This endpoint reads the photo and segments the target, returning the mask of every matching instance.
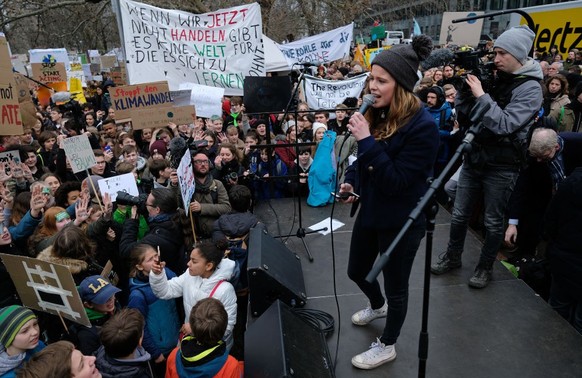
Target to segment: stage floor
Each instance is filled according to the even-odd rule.
[[[463,257],[463,267],[449,274],[431,277],[431,286],[428,330],[429,346],[426,375],[430,377],[582,377],[582,337],[523,282],[515,278],[498,262],[494,266],[493,282],[484,290],[476,290],[468,287],[467,282],[477,264],[481,242],[469,232]],[[331,235],[309,234],[304,239],[315,260],[309,263],[302,240],[295,236],[283,240],[289,249],[300,256],[308,299],[306,307],[326,311],[336,319],[335,332],[327,340],[332,359],[337,355],[336,374],[337,378],[362,376],[371,377],[418,377],[418,347],[421,322],[425,244],[423,240],[417,254],[410,279],[410,294],[408,315],[396,346],[397,360],[370,371],[359,370],[351,366],[351,357],[363,351],[382,333],[385,319],[379,319],[364,327],[354,326],[350,319],[352,314],[366,305],[367,299],[347,276],[347,260],[354,218],[349,217],[350,206],[337,204],[332,218],[346,224],[334,232],[335,256],[335,271],[333,266]],[[297,202],[292,199],[281,199],[258,203],[254,212],[268,228],[269,235],[295,234],[299,226]],[[441,208],[438,213],[434,238],[433,262],[445,250],[449,232],[450,214]],[[305,229],[331,216],[332,206],[312,208],[302,203],[302,224]],[[334,297],[333,272],[337,277],[335,290],[339,304],[339,315]],[[335,347],[339,336],[339,350]]]

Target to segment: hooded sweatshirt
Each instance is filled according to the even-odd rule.
[[[172,279],[168,280],[165,271],[159,276],[150,271],[150,285],[155,295],[161,299],[167,299],[176,298],[182,296],[184,304],[185,318],[188,319],[192,308],[199,300],[209,297],[211,293],[220,280],[225,280],[216,289],[213,295],[213,298],[220,300],[223,304],[228,315],[228,324],[226,333],[231,333],[236,322],[237,308],[237,299],[233,286],[227,281],[232,277],[235,265],[235,262],[226,258],[221,262],[213,273],[209,278],[205,278],[190,275],[189,270],[179,276]]]
[[[143,347],[139,346],[135,350],[133,358],[127,359],[119,359],[113,358],[107,355],[103,346],[101,346],[97,352],[95,365],[101,374],[103,378],[152,378],[153,376],[149,363],[151,356]]]

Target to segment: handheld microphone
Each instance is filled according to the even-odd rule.
[[[363,96],[363,102],[358,112],[364,115],[367,111],[375,102],[375,96],[371,94],[367,94]],[[345,137],[346,138],[347,138],[351,135],[351,131],[349,130],[344,133]]]

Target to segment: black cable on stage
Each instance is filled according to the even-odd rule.
[[[325,312],[320,310],[308,309],[292,308],[292,312],[294,313],[308,322],[318,329],[322,331],[326,337],[333,333],[334,327],[334,320],[333,316]]]
[[[331,243],[332,261],[332,267],[333,273],[332,278],[333,286],[333,290],[338,320],[338,328],[337,326],[338,331],[336,343],[336,349],[335,351],[333,368],[335,374],[335,369],[337,365],[338,356],[340,343],[341,329],[341,315],[340,308],[337,291],[336,269],[335,248],[333,224],[333,217],[335,209],[336,202],[335,197],[332,206],[330,216]],[[341,152],[349,136],[346,135],[336,155],[337,159],[336,168],[336,177],[335,184],[334,193],[338,193],[339,183],[339,179],[337,175],[339,171],[340,161]]]

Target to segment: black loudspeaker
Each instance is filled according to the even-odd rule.
[[[277,300],[254,322],[247,329],[245,336],[245,352],[244,375],[248,378],[291,377],[314,378],[335,377],[332,362],[325,338],[322,332],[292,312],[290,308],[283,303]]]
[[[307,299],[301,262],[298,256],[292,252],[280,241],[267,234],[263,225],[259,225],[251,230],[249,236],[247,273],[248,273],[250,309],[252,316],[260,316],[275,300],[279,299],[292,307],[301,307],[305,305]]]

